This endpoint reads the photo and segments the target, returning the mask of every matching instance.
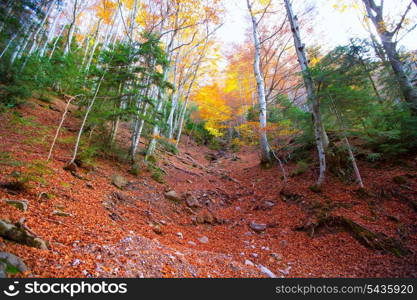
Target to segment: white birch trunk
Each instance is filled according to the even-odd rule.
[[[325,145],[325,136],[321,118],[320,107],[319,101],[314,92],[314,84],[308,68],[308,61],[306,57],[304,44],[302,44],[298,23],[297,18],[294,14],[289,0],[284,0],[288,17],[293,35],[295,47],[298,59],[303,75],[304,83],[311,106],[314,122],[314,130],[320,165],[320,174],[317,182],[317,186],[321,186],[324,181],[326,168]]]
[[[260,113],[259,117],[260,121],[260,135],[261,157],[261,163],[268,163],[272,162],[271,155],[271,150],[269,146],[266,129],[267,125],[267,112],[265,92],[265,85],[263,77],[261,71],[260,63],[261,47],[259,37],[257,21],[252,10],[252,6],[248,0],[247,0],[247,4],[251,19],[252,23],[252,29],[255,49],[254,70],[257,84],[258,96],[259,109]]]

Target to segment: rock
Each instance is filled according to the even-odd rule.
[[[247,259],[245,261],[245,265],[254,266],[256,265],[251,261]]]
[[[201,237],[198,239],[201,243],[206,244],[210,241],[209,240],[208,237],[204,236],[202,237]]]
[[[112,176],[112,184],[120,189],[122,189],[128,185],[128,182],[123,176],[116,174]]]
[[[91,182],[87,182],[86,185],[86,187],[90,189],[94,189],[94,187],[92,183]]]
[[[16,242],[40,249],[47,250],[48,248],[47,243],[43,240],[36,236],[31,232],[21,223],[12,224],[3,220],[0,220],[0,235],[7,239],[12,240]]]
[[[269,209],[275,206],[275,203],[274,203],[270,201],[265,201],[264,204],[265,207]]]
[[[53,196],[52,195],[47,193],[48,192],[43,192],[39,193],[38,197],[39,201],[46,201],[52,199]]]
[[[212,225],[216,223],[216,219],[211,212],[210,212],[206,209],[198,213],[198,215],[193,217],[193,223],[198,224],[208,224]]]
[[[266,224],[259,224],[255,222],[251,222],[249,225],[250,228],[254,231],[258,233],[260,233],[266,230],[267,226]]]
[[[28,269],[24,262],[20,258],[13,254],[6,252],[0,252],[0,278],[5,278],[7,277],[7,273],[11,273],[13,274],[19,272],[24,272],[28,271]]]
[[[285,269],[282,269],[278,270],[279,272],[286,276],[288,275],[291,269],[291,266],[289,266]]]
[[[0,263],[0,278],[7,278],[7,272],[6,274],[7,265],[5,263],[1,262]]]
[[[190,193],[187,193],[185,196],[185,200],[188,207],[193,208],[197,208],[201,207],[201,206],[198,200],[195,196]]]
[[[180,196],[174,191],[169,191],[165,193],[165,197],[169,200],[176,202],[180,202],[182,200]]]
[[[180,239],[183,239],[183,234],[180,232],[178,232],[177,235]]]
[[[28,207],[28,201],[26,200],[14,200],[4,199],[3,201],[8,204],[15,207],[16,208],[22,211],[27,211]]]
[[[196,243],[192,241],[188,241],[188,244],[192,246],[196,246],[197,244]]]
[[[271,256],[277,261],[281,261],[282,259],[282,255],[277,253],[271,253]]]
[[[163,233],[163,232],[160,225],[155,225],[153,226],[152,227],[152,228],[155,233],[159,235],[162,235]]]
[[[53,211],[53,215],[64,217],[72,217],[72,214],[65,212],[59,209]]]
[[[266,275],[270,278],[277,278],[277,276],[267,268],[265,266],[261,265],[259,265],[259,267],[260,271]]]
[[[256,253],[252,253],[252,255],[251,253],[252,257],[257,258],[260,256]]]

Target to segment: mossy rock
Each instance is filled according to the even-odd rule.
[[[14,200],[4,199],[3,201],[8,204],[22,211],[27,211],[28,207],[28,201],[26,200]]]
[[[14,274],[21,273],[29,271],[26,265],[20,258],[13,254],[6,252],[0,252],[0,278],[5,278],[9,274],[16,275]]]
[[[19,223],[13,224],[3,220],[0,220],[0,236],[13,241],[33,247],[45,250],[48,249],[48,243],[40,238],[35,236],[26,229],[23,225]]]

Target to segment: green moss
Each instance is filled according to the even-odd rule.
[[[290,176],[293,177],[298,176],[303,174],[308,170],[309,166],[309,164],[304,161],[300,161],[296,163],[298,164],[297,165],[296,169],[291,172]]]
[[[310,191],[314,192],[315,193],[321,193],[322,190],[320,186],[316,185],[313,185],[309,187]]]

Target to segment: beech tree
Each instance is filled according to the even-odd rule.
[[[259,33],[258,29],[259,21],[256,17],[255,12],[253,8],[253,2],[247,0],[247,5],[251,20],[255,52],[254,57],[254,71],[256,79],[257,84],[258,96],[259,110],[260,132],[261,161],[261,163],[272,163],[271,150],[268,142],[268,138],[266,133],[267,119],[265,85],[263,74],[261,72],[261,67],[260,63],[261,57],[261,42],[259,37]],[[263,16],[271,3],[271,1],[269,1],[263,11]]]
[[[307,92],[308,99],[311,104],[311,111],[313,116],[314,126],[315,140],[318,152],[320,167],[320,173],[317,182],[317,186],[319,186],[325,181],[326,161],[325,149],[328,144],[328,139],[322,122],[319,101],[315,94],[315,90],[313,80],[310,74],[308,61],[306,56],[305,45],[302,43],[300,31],[297,18],[293,11],[291,4],[289,0],[284,0],[288,18],[293,35],[295,48],[301,69],[305,87]]]
[[[388,22],[384,16],[384,0],[379,0],[379,6],[375,0],[362,0],[366,8],[367,16],[373,23],[381,40],[383,48],[387,56],[404,99],[409,105],[411,110],[414,115],[417,115],[417,90],[411,83],[405,71],[399,54],[397,50],[397,39],[398,33],[402,28],[413,3],[413,1],[410,2],[403,13],[401,14],[400,19],[396,24],[393,24],[391,29],[388,28]]]

